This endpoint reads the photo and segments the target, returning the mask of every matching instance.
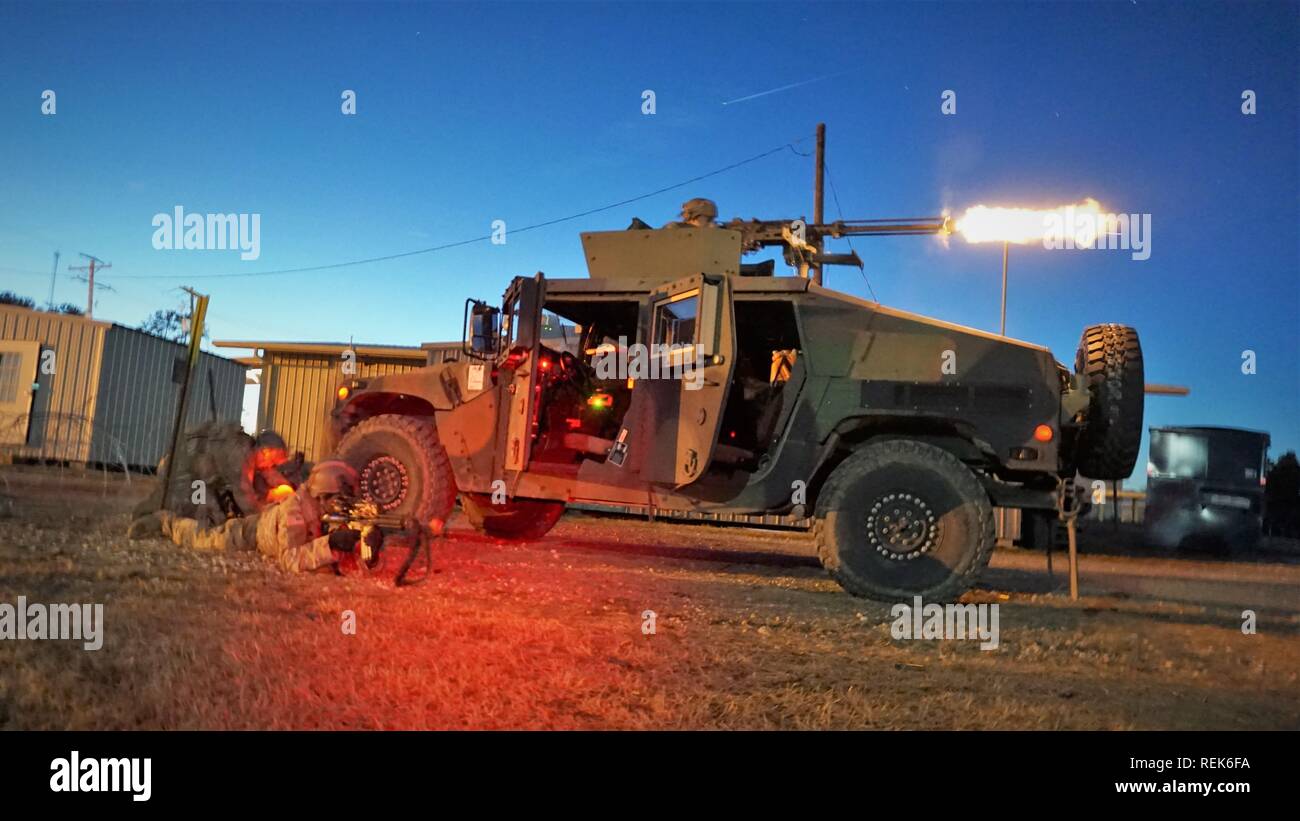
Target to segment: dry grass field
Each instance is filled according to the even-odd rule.
[[[0,602],[102,602],[106,607],[104,648],[90,653],[71,641],[0,641],[0,728],[538,728],[976,728],[995,729],[1300,728],[1300,567],[1282,564],[1252,567],[1278,584],[1259,614],[1258,635],[1242,635],[1240,605],[1200,603],[1156,594],[1088,595],[1075,604],[1059,593],[1040,571],[1042,557],[1014,551],[997,556],[987,582],[967,600],[1000,603],[1001,646],[985,653],[976,642],[898,641],[891,638],[889,607],[849,597],[816,566],[802,537],[735,529],[626,521],[570,514],[543,541],[505,545],[477,535],[458,519],[436,548],[434,572],[423,585],[399,588],[380,578],[283,574],[254,555],[189,553],[161,540],[127,541],[127,508],[146,486],[45,472],[4,469],[8,515],[0,508]],[[344,610],[355,613],[356,635],[342,631]],[[645,610],[655,611],[655,633],[642,633]],[[1087,568],[1123,558],[1091,557]]]

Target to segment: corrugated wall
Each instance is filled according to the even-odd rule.
[[[335,356],[276,352],[268,349],[263,355],[258,427],[273,429],[281,435],[292,450],[302,450],[309,460],[316,461],[324,456],[322,444],[329,413],[335,400],[335,389],[346,379],[341,371],[341,359]],[[425,364],[426,352],[413,349],[411,359],[358,357],[356,378],[367,379],[390,373],[401,373],[417,369]]]
[[[421,346],[427,356],[426,362],[430,365],[438,364],[449,359],[455,359],[460,357],[462,350],[462,342],[450,342],[446,343],[431,343]]]
[[[89,461],[152,467],[156,465],[170,444],[170,433],[181,387],[172,380],[174,363],[187,357],[187,347],[143,332],[114,325],[107,333],[102,359],[94,434]],[[192,386],[185,426],[186,430],[209,420],[214,397],[218,420],[239,422],[243,403],[245,368],[236,362],[202,351]],[[212,390],[209,389],[209,373],[212,377]]]
[[[0,339],[39,341],[43,352],[54,351],[52,374],[37,370],[38,388],[33,399],[27,445],[12,452],[15,457],[63,460],[82,462],[87,460],[91,447],[102,352],[109,324],[81,317],[0,305]]]

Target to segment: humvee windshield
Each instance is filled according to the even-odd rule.
[[[1258,488],[1264,454],[1259,435],[1230,431],[1209,431],[1201,432],[1152,430],[1151,435],[1150,454],[1151,468],[1148,475],[1153,479],[1174,479],[1207,480],[1215,483],[1236,485],[1246,488]]]

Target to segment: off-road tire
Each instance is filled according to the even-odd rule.
[[[1129,478],[1135,466],[1141,442],[1144,407],[1144,371],[1141,347],[1136,329],[1116,324],[1102,324],[1088,327],[1084,330],[1076,357],[1075,371],[1085,376],[1091,391],[1090,403],[1075,448],[1077,469],[1083,476],[1094,479],[1115,480]]]
[[[460,498],[467,519],[476,530],[500,539],[524,541],[539,539],[552,529],[564,512],[565,506],[562,502],[543,500],[515,499],[493,506],[489,495],[477,493],[463,493]]]
[[[990,498],[972,471],[949,451],[916,440],[891,440],[864,446],[835,468],[819,494],[814,532],[820,561],[835,580],[852,594],[878,600],[909,603],[918,595],[927,602],[953,601],[971,587],[988,564],[995,542],[995,526]],[[900,507],[920,515],[890,521],[924,521],[919,545],[905,554],[880,534]]]
[[[357,470],[361,479],[360,495],[374,501],[383,513],[403,518],[412,517],[424,525],[436,518],[445,522],[452,510],[456,496],[456,485],[447,454],[441,445],[432,419],[384,413],[364,420],[347,432],[339,443],[336,456]],[[403,492],[396,498],[384,480],[391,478],[395,471],[402,473],[405,480]]]

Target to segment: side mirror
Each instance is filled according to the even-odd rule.
[[[500,330],[500,309],[483,302],[471,299],[466,301],[465,313],[466,317],[463,351],[469,356],[480,359],[490,359],[495,357],[499,350]]]

